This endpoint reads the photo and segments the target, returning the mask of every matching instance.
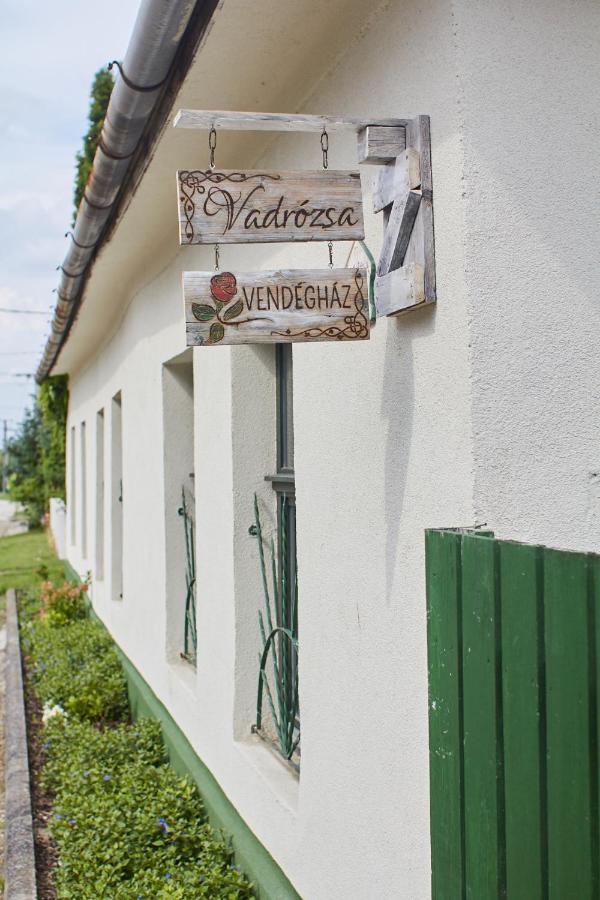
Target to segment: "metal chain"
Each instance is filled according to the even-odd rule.
[[[328,133],[324,127],[321,136],[322,162],[322,166],[325,171],[328,167],[328,158],[329,140]]]
[[[212,171],[215,167],[215,151],[217,139],[217,135],[216,130],[213,125],[209,133],[209,139],[210,161],[210,168]]]
[[[210,130],[209,135],[209,142],[208,140],[210,155],[210,169],[214,171],[215,165],[215,152],[217,140],[217,135],[216,130],[213,125]],[[219,257],[219,245],[215,243],[215,270],[218,271],[220,262]]]
[[[324,127],[321,135],[322,163],[323,169],[327,171],[328,165],[328,160],[329,140],[328,133]],[[329,263],[330,269],[333,269],[333,245],[332,241],[328,241]]]

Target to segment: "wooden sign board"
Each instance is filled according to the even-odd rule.
[[[336,171],[328,170],[285,172],[273,172],[206,169],[190,171],[186,170],[177,172],[180,244],[209,244],[265,242],[363,240],[364,236],[361,181],[359,171]]]
[[[361,267],[347,269],[287,270],[239,273],[223,272],[185,272],[183,278],[187,346],[322,341],[351,341],[368,339],[370,332],[367,270]]]

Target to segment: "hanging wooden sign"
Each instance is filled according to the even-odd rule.
[[[179,206],[180,244],[206,244],[303,241],[362,240],[364,235],[361,182],[358,171],[333,171],[329,170],[282,172],[222,170],[210,169],[177,172]]]
[[[199,346],[257,343],[364,340],[369,338],[368,282],[366,268],[290,270],[236,273],[226,272],[185,272],[183,278],[187,346]]]

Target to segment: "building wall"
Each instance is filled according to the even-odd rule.
[[[597,104],[600,84],[600,6],[584,0],[569,8],[558,1],[532,4],[527,11],[519,0],[497,3],[464,2],[456,30],[463,70],[461,97],[463,116],[466,285],[472,331],[476,516],[497,530],[498,536],[545,543],[569,549],[600,550],[600,461],[597,425],[600,388],[600,268],[598,264],[598,229],[600,225],[600,116]]]
[[[558,40],[563,28],[592,71],[595,64],[586,31],[596,13],[583,2],[573,22],[559,5],[541,5],[533,28],[530,3],[385,2],[366,14],[345,50],[308,83],[303,109],[361,116],[431,114],[438,307],[378,322],[369,344],[293,346],[298,543],[302,763],[300,781],[250,733],[254,711],[259,641],[257,614],[262,602],[256,542],[248,533],[256,491],[269,519],[273,491],[263,478],[275,468],[274,359],[272,348],[199,348],[193,352],[197,570],[198,671],[166,651],[169,572],[174,559],[166,554],[165,458],[179,430],[165,427],[163,366],[184,349],[180,271],[212,268],[212,250],[162,243],[151,248],[159,274],[150,278],[128,261],[129,300],[112,335],[81,369],[71,373],[70,426],[87,420],[89,548],[93,548],[94,422],[104,407],[105,474],[110,479],[111,398],[121,390],[123,439],[123,600],[112,599],[110,485],[105,488],[105,579],[93,583],[93,604],[123,649],[167,707],[252,829],[306,899],[425,898],[430,894],[426,638],[423,529],[487,521],[502,536],[579,546],[595,543],[581,521],[593,521],[600,492],[592,477],[596,326],[590,246],[583,220],[594,208],[571,187],[572,159],[578,171],[596,165],[587,148],[592,98]],[[326,246],[224,247],[221,266],[242,269],[326,265]],[[292,169],[319,165],[318,135],[276,136],[261,156],[235,163]],[[351,139],[330,137],[330,166],[353,166],[356,157]],[[367,243],[375,254],[381,246],[381,218],[367,215]],[[572,120],[558,140],[557,123],[572,95],[578,96]],[[83,573],[89,566],[75,542],[68,558]],[[335,246],[335,262],[343,264],[352,248]],[[364,168],[366,194],[375,170]]]

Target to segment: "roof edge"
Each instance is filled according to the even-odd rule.
[[[80,310],[86,285],[99,252],[114,232],[152,157],[158,138],[169,118],[175,99],[219,2],[212,0],[143,0],[134,27],[128,48],[113,89],[98,147],[71,237],[71,245],[62,264],[51,331],[35,376],[38,384],[50,375]]]

